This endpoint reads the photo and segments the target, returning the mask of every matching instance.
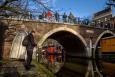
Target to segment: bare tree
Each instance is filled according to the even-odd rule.
[[[30,17],[31,14],[31,16],[34,15],[36,12],[37,16],[38,14],[43,12],[45,10],[51,10],[47,7],[49,6],[47,4],[52,0],[46,0],[48,1],[44,0],[0,0],[0,16],[8,17],[6,16],[10,17],[8,16],[19,16],[17,17],[23,18]],[[29,5],[32,3],[33,3],[33,5]]]
[[[108,0],[108,2],[106,4],[110,6],[114,6],[115,8],[115,0]]]
[[[40,14],[41,16],[44,11],[45,11],[45,12],[49,10],[51,10],[48,5],[51,1],[52,0],[30,0],[33,2],[34,6],[34,8],[28,8],[28,10],[32,16],[39,17]],[[30,4],[31,4],[31,3],[30,2]]]
[[[2,15],[6,16],[7,14],[5,13],[9,11],[12,12],[16,12],[13,7],[8,6],[9,4],[16,1],[17,0],[4,0],[6,1],[1,0],[0,4],[1,2],[0,7],[0,13],[1,17]]]
[[[22,5],[22,2],[23,0],[2,0],[1,0],[0,4],[1,2],[0,7],[0,16],[5,16],[18,15],[23,14],[21,15],[25,15],[28,13],[26,11],[27,2],[26,3],[26,4],[24,4],[25,2],[23,4],[25,5]],[[23,1],[27,1],[28,0],[25,0]]]

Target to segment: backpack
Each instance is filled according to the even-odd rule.
[[[23,47],[24,46],[27,46],[28,44],[28,37],[26,36],[22,42]]]

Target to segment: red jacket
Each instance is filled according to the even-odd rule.
[[[48,17],[52,17],[53,15],[51,11],[48,11],[47,14]]]

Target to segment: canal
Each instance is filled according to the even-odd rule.
[[[73,57],[66,59],[69,61],[67,62],[66,62],[62,68],[60,69],[62,70],[58,70],[60,71],[56,73],[57,77],[85,77],[86,71],[87,73],[88,65],[88,60],[80,58]]]
[[[44,57],[43,55],[44,59],[46,58],[46,60],[44,60],[42,58],[43,63],[45,61],[45,63],[46,61],[45,66],[58,77],[115,77],[115,58],[112,59],[114,60],[108,60],[110,61],[106,60],[109,58],[101,59],[99,57],[100,55],[103,56],[102,54],[96,53],[96,58],[94,59],[90,59],[86,57],[86,52],[84,47],[81,47],[82,45],[83,44],[78,41],[77,42],[70,42],[68,41],[70,40],[68,40],[65,42],[63,42],[65,44],[61,44],[57,41],[52,39],[50,39],[45,42],[44,41],[43,47],[45,51],[47,51],[48,43],[54,43],[55,46],[61,46],[61,49],[65,51],[64,54],[64,59],[63,61],[61,60],[62,61],[57,60],[60,55],[60,54],[62,54],[62,51],[59,55],[57,52],[58,47],[56,47],[56,54],[54,51],[54,54],[49,54],[50,58],[47,56],[47,59],[45,55]],[[77,50],[76,48],[73,44],[75,44],[77,45]],[[54,60],[52,62],[51,57],[52,56]],[[66,44],[67,41],[68,42],[70,43],[68,44],[70,45]],[[62,57],[63,55],[61,55]],[[114,54],[113,56],[115,56]],[[74,49],[71,49],[72,48]],[[57,57],[54,57],[55,56]]]
[[[71,57],[70,62],[65,63],[63,67],[62,66],[61,70],[58,70],[60,71],[56,73],[56,76],[59,77],[87,77],[85,76],[89,77],[101,77],[99,76],[104,77],[115,77],[115,63],[101,60],[97,61],[98,60],[92,60],[77,58],[78,59],[74,58],[72,58]],[[91,62],[92,62],[93,68],[92,66],[88,66],[88,63]],[[91,72],[90,70],[89,72],[88,70],[88,67],[92,68]],[[86,76],[87,72],[90,74],[87,76],[87,74]],[[94,66],[93,63],[93,62],[95,62]],[[99,70],[94,70],[97,69]],[[96,67],[95,65],[96,63]]]

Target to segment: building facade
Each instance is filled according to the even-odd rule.
[[[115,29],[115,16],[111,18],[110,21],[111,24],[114,29]]]
[[[110,7],[109,7],[105,8],[105,9],[98,12],[93,15],[93,25],[98,28],[112,29],[115,29],[113,22],[114,23],[113,19],[114,21],[114,18],[112,14],[112,8]]]

